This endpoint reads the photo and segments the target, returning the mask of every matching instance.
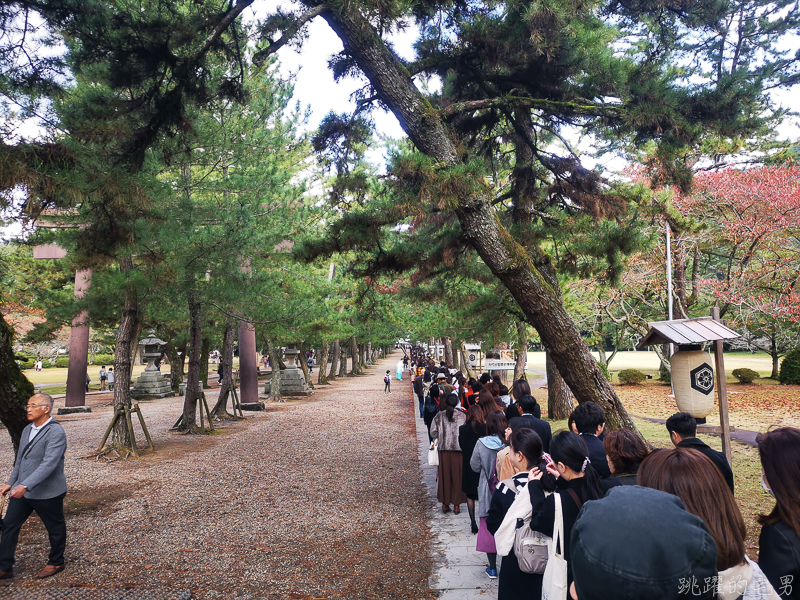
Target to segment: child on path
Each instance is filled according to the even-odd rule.
[[[391,394],[390,386],[391,382],[390,370],[387,370],[384,379],[385,386],[384,390],[384,394]]]

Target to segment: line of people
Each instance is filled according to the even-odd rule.
[[[466,503],[477,551],[487,553],[486,575],[499,579],[499,600],[522,600],[552,597],[559,583],[556,566],[564,560],[564,594],[583,600],[616,596],[634,598],[717,598],[721,600],[800,599],[800,429],[783,427],[759,436],[763,486],[776,500],[772,511],[758,518],[762,525],[758,564],[745,555],[745,524],[733,494],[733,474],[726,457],[696,438],[696,420],[688,413],[676,413],[666,423],[674,448],[651,451],[638,434],[627,430],[605,431],[604,409],[591,401],[578,406],[568,420],[568,430],[553,434],[525,380],[514,381],[510,395],[498,379],[485,374],[475,381],[446,367],[418,357],[410,363],[413,391],[426,426],[438,471],[437,498],[444,512],[458,514]],[[515,550],[531,554],[520,561]],[[499,570],[496,555],[503,556]]]

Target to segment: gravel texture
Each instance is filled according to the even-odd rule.
[[[382,396],[384,370],[394,369],[398,354],[369,369],[367,376],[340,379],[306,399],[280,404],[268,403],[266,412],[246,413],[246,422],[224,422],[214,436],[187,436],[168,431],[181,412],[183,398],[168,398],[140,404],[157,449],[137,459],[109,461],[95,458],[94,450],[111,418],[110,396],[91,396],[92,414],[60,416],[69,438],[65,469],[70,490],[66,499],[68,538],[65,572],[45,580],[36,580],[34,574],[45,565],[49,546],[42,523],[35,516],[22,528],[14,579],[0,587],[0,598],[177,599],[188,589],[196,599],[269,599],[317,600],[339,598],[412,599],[433,597],[428,587],[431,545],[425,495],[417,455],[414,416],[415,403],[406,374],[404,382],[393,381],[393,396]],[[4,432],[0,441],[0,472],[5,479],[11,471],[13,456],[11,444]],[[206,394],[212,407],[216,392]],[[142,434],[139,449],[147,448]]]

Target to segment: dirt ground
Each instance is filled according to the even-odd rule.
[[[28,590],[103,589],[191,589],[197,599],[239,599],[428,598],[430,542],[414,434],[414,409],[407,380],[394,382],[395,395],[383,396],[382,372],[397,363],[396,355],[370,369],[367,376],[339,379],[331,386],[319,388],[311,398],[268,406],[266,412],[248,413],[246,421],[220,423],[214,436],[187,436],[168,431],[181,411],[183,398],[169,398],[140,404],[157,448],[138,459],[118,460],[95,459],[94,450],[111,418],[110,395],[89,397],[92,414],[59,417],[67,432],[69,444],[65,468],[70,489],[65,502],[69,538],[64,573],[39,582],[33,576],[46,562],[48,543],[42,523],[33,516],[22,531],[13,580],[0,589],[0,598]],[[13,457],[12,446],[4,431],[0,436],[0,472],[11,473]]]

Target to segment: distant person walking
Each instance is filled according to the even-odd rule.
[[[404,361],[400,360],[397,365],[396,370],[396,375],[398,380],[402,380],[402,376],[404,368],[403,362]]]
[[[0,495],[10,495],[7,513],[2,524],[2,537],[0,541],[0,579],[9,579],[13,577],[14,556],[21,527],[34,510],[42,521],[49,535],[50,551],[47,566],[37,573],[36,577],[42,579],[56,574],[64,570],[64,553],[67,535],[63,509],[63,502],[67,489],[64,467],[64,456],[67,445],[66,435],[63,427],[52,419],[53,398],[46,394],[36,394],[27,401],[27,419],[31,422],[22,432],[19,452],[12,472],[6,485],[0,486]]]
[[[115,375],[113,369],[113,367],[110,367],[107,374],[109,390],[112,391],[114,390]]]
[[[384,390],[384,394],[391,394],[391,381],[390,370],[386,370],[386,372],[383,380],[385,385]]]
[[[99,371],[100,389],[101,391],[105,391],[107,379],[107,372],[104,364]]]

